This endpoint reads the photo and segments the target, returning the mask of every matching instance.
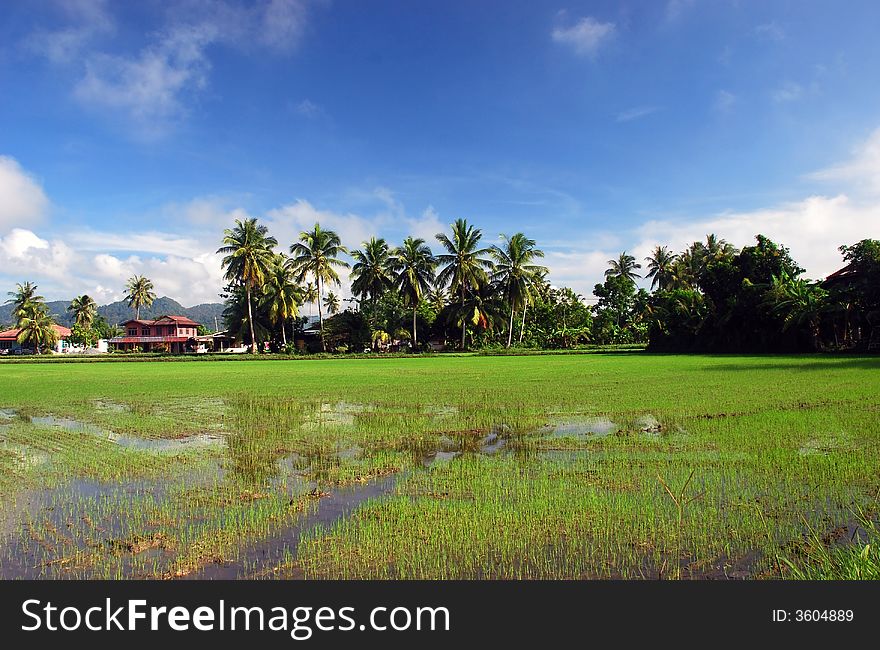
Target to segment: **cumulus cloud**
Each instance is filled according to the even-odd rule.
[[[30,225],[41,221],[48,211],[49,201],[40,184],[32,175],[25,171],[15,159],[7,156],[0,156],[0,204],[0,233],[7,227]]]
[[[809,178],[820,181],[844,183],[859,191],[866,192],[871,195],[880,195],[880,128],[877,128],[865,141],[855,148],[850,159],[844,162],[810,174]],[[876,218],[880,219],[880,210]]]
[[[573,25],[566,27],[558,27],[552,30],[552,41],[571,47],[577,54],[587,56],[594,56],[602,45],[609,41],[614,35],[616,28],[614,23],[609,22],[603,23],[592,17],[583,17]]]
[[[880,209],[875,203],[855,201],[843,194],[833,196],[814,195],[800,201],[783,204],[775,207],[751,211],[723,213],[687,222],[649,221],[637,230],[638,242],[632,249],[638,257],[646,257],[656,244],[668,245],[675,250],[681,250],[692,242],[703,240],[707,234],[713,233],[738,247],[754,244],[756,234],[763,234],[788,247],[796,261],[806,269],[808,276],[816,279],[824,277],[841,267],[841,258],[837,248],[840,244],[850,244],[870,235],[872,226],[880,215]]]
[[[290,243],[297,241],[301,232],[312,228],[315,223],[320,223],[322,228],[336,231],[345,246],[356,249],[364,241],[377,234],[381,223],[380,219],[370,219],[354,213],[340,213],[328,210],[319,210],[305,199],[298,199],[294,202],[266,212],[266,222],[271,232],[286,249]]]

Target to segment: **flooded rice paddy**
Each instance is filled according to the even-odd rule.
[[[873,386],[857,387],[862,367],[816,386],[786,372],[766,377],[766,385],[724,384],[740,378],[709,371],[681,390],[670,380],[657,381],[653,400],[608,372],[583,376],[579,392],[566,386],[496,390],[471,377],[459,391],[439,396],[418,386],[407,394],[384,389],[395,373],[420,362],[405,361],[370,390],[352,386],[315,397],[228,388],[217,395],[173,395],[146,401],[134,394],[90,394],[68,403],[0,401],[0,575],[3,579],[86,578],[138,579],[313,578],[448,579],[659,578],[733,579],[786,577],[822,552],[869,541],[880,495],[880,430]],[[298,372],[290,381],[304,383],[303,366],[321,367],[313,363],[271,366]]]

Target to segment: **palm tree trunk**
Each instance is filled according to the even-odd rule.
[[[465,296],[464,289],[464,283],[461,286],[461,294],[462,316],[462,331],[461,350],[465,350],[466,339],[465,341],[466,331],[466,319],[464,315]]]
[[[286,348],[287,344],[286,329],[284,319],[282,319],[281,324],[282,335],[284,347],[285,346]]]
[[[417,344],[417,308],[414,303],[413,312],[413,350],[415,351]]]
[[[250,285],[246,285],[246,291],[248,307],[248,315],[251,338],[251,353],[258,353],[257,348],[255,334],[252,311],[251,294]]]
[[[322,297],[322,285],[320,279],[316,277],[316,281],[318,290],[318,298],[317,303],[319,314],[320,334],[322,347],[322,351],[326,353],[326,346],[324,338],[324,333],[323,320],[321,299]]]
[[[507,348],[510,348],[512,343],[514,310],[515,311],[513,302],[511,302],[511,306],[509,322],[509,330],[508,335]]]
[[[523,313],[521,326],[521,330],[519,338],[519,342],[522,343],[524,335],[524,329],[526,317],[526,313],[528,302],[528,300],[525,300],[523,308]]]

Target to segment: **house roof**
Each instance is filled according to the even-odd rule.
[[[154,320],[136,319],[132,319],[124,322],[123,325],[127,325],[133,323],[149,327],[161,324],[176,324],[189,327],[197,327],[198,323],[187,317],[176,315],[163,315]]]
[[[17,340],[17,338],[21,331],[18,327],[0,332],[0,340],[11,341]],[[69,328],[53,323],[53,327],[61,340],[69,337],[72,333]]]

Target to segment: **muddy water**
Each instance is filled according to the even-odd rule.
[[[77,571],[76,554],[109,553],[134,533],[146,533],[125,514],[142,506],[145,498],[154,503],[167,498],[167,487],[157,482],[126,482],[109,484],[73,479],[57,489],[37,491],[17,495],[13,507],[0,510],[0,578],[92,577],[87,566]],[[328,494],[317,494],[311,507],[297,518],[293,525],[282,527],[265,539],[244,542],[236,560],[208,565],[184,577],[188,579],[228,579],[252,577],[276,577],[271,568],[296,555],[301,535],[317,526],[329,526],[348,516],[366,500],[384,497],[392,491],[399,477],[394,475],[359,484],[331,488]],[[174,485],[215,485],[250,471],[256,463],[237,458],[225,437],[206,433],[175,439],[153,439],[122,435],[69,418],[42,416],[25,419],[38,426],[51,427],[99,436],[125,448],[171,454],[183,450],[216,447],[228,449],[229,457],[202,474],[175,481]],[[436,448],[414,454],[416,468],[440,462],[451,462],[465,454],[495,455],[515,452],[508,426],[500,425],[483,434],[441,438]],[[306,479],[316,459],[294,454],[269,459],[266,471],[260,473],[259,481],[268,480],[269,489],[297,496],[318,485]],[[555,437],[600,437],[616,433],[620,428],[607,418],[583,417],[554,422],[528,435]],[[144,566],[167,567],[174,554],[160,545],[119,557],[115,577],[143,577]],[[346,424],[358,411],[359,406],[342,402],[322,405],[312,421]],[[336,463],[365,453],[358,447],[339,449],[332,456]],[[20,416],[15,410],[0,410],[0,431]],[[109,402],[95,407],[114,411],[121,407]]]
[[[244,546],[239,557],[233,562],[208,564],[200,570],[187,575],[183,579],[238,579],[260,577],[274,577],[260,572],[255,573],[252,567],[256,566],[262,569],[278,565],[287,556],[296,557],[301,534],[319,525],[329,526],[337,521],[350,515],[356,508],[369,499],[376,498],[389,494],[396,484],[397,476],[389,476],[366,483],[336,488],[326,496],[320,497],[314,510],[300,517],[294,525],[280,530],[273,536]]]

